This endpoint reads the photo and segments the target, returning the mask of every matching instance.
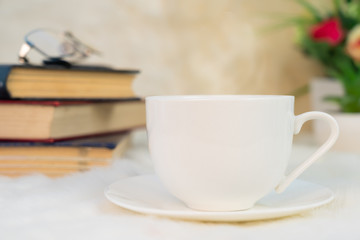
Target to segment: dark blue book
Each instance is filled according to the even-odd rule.
[[[139,70],[123,69],[114,69],[109,67],[97,66],[73,66],[67,67],[48,65],[28,65],[6,64],[0,64],[0,99],[124,99],[137,97],[133,91],[132,84],[134,79],[139,74]]]

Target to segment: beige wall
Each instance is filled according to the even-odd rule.
[[[155,0],[151,1],[141,0],[60,0],[0,0],[0,63],[16,62],[16,55],[21,44],[24,34],[32,29],[40,27],[71,30],[81,39],[103,52],[102,57],[93,58],[89,62],[102,62],[118,67],[140,68],[142,72],[135,84],[136,91],[141,95],[168,94],[286,94],[303,85],[320,72],[315,64],[305,59],[293,46],[291,29],[264,33],[260,31],[262,26],[269,24],[279,17],[279,13],[290,14],[298,11],[294,1],[276,0],[233,0],[215,1],[203,0],[193,1],[189,0],[175,1]],[[308,97],[297,98],[296,113],[309,110]]]

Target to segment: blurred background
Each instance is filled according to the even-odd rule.
[[[74,33],[79,39],[102,52],[101,56],[88,59],[89,63],[107,64],[119,68],[139,68],[141,73],[135,82],[135,90],[140,96],[174,94],[289,94],[305,84],[314,76],[320,75],[322,71],[317,63],[304,57],[294,44],[294,31],[290,28],[283,28],[279,30],[268,30],[273,25],[292,14],[304,11],[296,2],[289,0],[227,0],[219,1],[191,0],[173,1],[155,0],[151,1],[139,0],[80,0],[76,1],[64,0],[0,0],[0,28],[1,32],[0,45],[0,63],[16,63],[19,49],[27,32],[37,28],[47,28],[59,30],[68,30]],[[296,97],[295,113],[299,113],[310,110],[309,96]],[[311,1],[315,4],[326,4],[319,1]]]

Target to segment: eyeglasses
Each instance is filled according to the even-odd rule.
[[[83,43],[70,32],[66,31],[64,32],[60,32],[52,30],[42,29],[37,29],[32,31],[25,35],[25,41],[22,45],[19,52],[19,63],[29,63],[28,54],[33,49],[45,57],[44,63],[49,62],[65,62],[72,63],[77,62],[88,57],[92,54],[100,54],[100,52],[89,46]]]

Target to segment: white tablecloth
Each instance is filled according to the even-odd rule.
[[[300,178],[332,188],[336,195],[335,200],[326,206],[294,216],[273,220],[239,223],[208,223],[183,221],[139,214],[125,210],[109,202],[103,195],[104,188],[113,182],[122,178],[152,172],[152,167],[147,150],[144,130],[135,133],[133,145],[124,158],[116,161],[113,166],[96,169],[83,173],[56,179],[52,179],[39,175],[30,176],[12,179],[0,176],[0,239],[34,239],[38,240],[67,239],[225,239],[360,239],[360,225],[359,221],[360,213],[360,156],[355,154],[336,152],[330,152],[306,171]],[[306,144],[295,144],[291,160],[290,168],[312,153],[316,147]]]

